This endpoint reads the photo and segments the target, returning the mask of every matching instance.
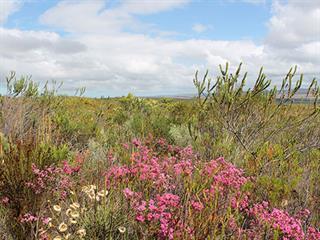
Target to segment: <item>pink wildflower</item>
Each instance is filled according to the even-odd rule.
[[[8,204],[9,202],[9,198],[7,197],[3,197],[0,201],[1,204]]]
[[[202,211],[204,207],[204,206],[201,202],[195,201],[191,201],[191,205],[194,209],[198,211]]]
[[[123,191],[124,194],[127,199],[129,199],[134,196],[134,192],[129,189],[130,188],[125,188]]]
[[[38,217],[29,213],[27,213],[23,215],[20,220],[21,223],[27,223],[34,222],[38,221]]]
[[[320,238],[320,231],[319,231],[312,227],[309,227],[307,231],[307,239],[310,240],[319,240]]]
[[[140,140],[139,140],[135,138],[132,140],[133,145],[136,145],[134,146],[139,147],[141,144]]]
[[[145,221],[145,217],[142,215],[137,215],[136,218],[137,221],[140,222],[144,222]]]
[[[71,174],[79,172],[80,168],[80,166],[72,167],[71,167],[67,161],[63,161],[63,169],[64,173],[69,174],[67,175],[71,175]]]

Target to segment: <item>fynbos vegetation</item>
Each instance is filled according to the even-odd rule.
[[[296,68],[292,68],[284,78],[280,88],[272,87],[272,83],[261,70],[252,88],[246,86],[247,73],[241,73],[241,65],[231,74],[228,64],[220,67],[220,74],[213,80],[207,71],[201,80],[197,72],[194,79],[197,96],[190,100],[138,98],[130,94],[123,98],[92,99],[83,97],[83,88],[78,96],[68,97],[57,95],[59,87],[55,84],[50,88],[48,84],[42,89],[28,77],[17,78],[13,72],[7,78],[7,94],[0,99],[0,239],[193,239],[320,239],[320,160],[320,107],[318,106],[320,91],[317,80],[313,79],[306,93],[308,100],[303,103],[295,103],[295,98],[303,85],[303,75],[296,76]]]

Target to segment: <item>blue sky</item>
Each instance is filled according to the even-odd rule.
[[[162,31],[170,31],[179,33],[175,36],[179,39],[198,38],[204,39],[225,40],[252,39],[256,41],[261,41],[267,31],[266,21],[271,17],[270,8],[270,4],[254,4],[243,2],[229,2],[216,0],[218,1],[197,1],[175,10],[154,15],[143,16],[139,19],[143,21],[152,22],[158,26]],[[196,32],[191,28],[195,24],[200,24],[209,28],[202,32]]]
[[[267,32],[267,28],[266,23],[271,16],[271,2],[252,3],[243,1],[226,1],[222,0],[202,1],[198,0],[184,6],[164,12],[141,16],[136,17],[141,21],[156,25],[158,30],[176,33],[170,37],[178,39],[185,39],[194,38],[222,40],[252,39],[256,41],[261,41]],[[18,11],[13,13],[3,25],[7,28],[17,28],[23,30],[52,30],[62,34],[66,34],[63,30],[51,28],[39,22],[39,17],[47,10],[58,4],[59,0],[31,0],[25,2]],[[117,1],[110,1],[106,3],[106,8],[114,7],[122,4]],[[202,31],[196,32],[192,27],[197,24],[202,25],[206,28]],[[145,34],[152,34],[152,32],[148,32]],[[5,2],[10,0],[1,0]]]
[[[250,2],[242,1],[210,0],[204,1],[197,0],[178,8],[163,12],[141,16],[137,15],[138,19],[144,22],[156,25],[159,30],[175,33],[169,37],[180,39],[196,38],[222,40],[252,39],[256,41],[261,41],[267,32],[267,28],[266,23],[271,16],[271,2],[269,1],[254,4]],[[39,22],[39,17],[47,10],[58,4],[60,0],[26,0],[19,10],[13,13],[3,25],[7,28],[16,28],[24,30],[52,30],[62,34],[66,34],[62,29],[56,28],[51,28]],[[106,1],[106,8],[113,8],[121,3],[118,1]],[[197,32],[191,28],[196,24],[202,25],[208,28],[205,30]],[[147,32],[144,34],[153,34]],[[11,1],[9,0],[1,0],[4,1]]]
[[[56,5],[60,1],[56,0],[24,0],[26,1],[21,1],[22,3],[17,11],[13,12],[7,20],[3,25],[7,28],[15,28],[23,30],[46,30],[51,29],[39,22],[39,17],[47,10]],[[53,29],[61,34],[64,31],[59,31],[59,29]],[[3,1],[9,1],[5,0]]]
[[[244,69],[250,71],[252,82],[261,65],[265,66],[267,73],[275,78],[275,85],[281,80],[277,76],[285,73],[292,65],[298,65],[300,70],[310,77],[319,75],[320,53],[320,0],[290,0],[286,1],[268,0],[168,0],[161,1],[143,0],[119,0],[115,1],[93,0],[68,0],[64,1],[54,0],[0,0],[0,72],[2,93],[4,86],[4,76],[11,70],[15,70],[18,74],[31,74],[36,81],[42,82],[53,79],[64,82],[64,92],[72,94],[77,87],[86,87],[88,96],[110,96],[125,95],[129,92],[139,95],[178,94],[193,91],[192,78],[195,71],[209,69],[211,74],[215,75],[218,64],[228,61],[234,67],[242,61],[246,64]]]

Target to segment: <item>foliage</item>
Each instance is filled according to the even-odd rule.
[[[141,98],[131,95],[119,98],[95,99],[83,97],[84,89],[80,90],[79,96],[67,97],[56,95],[60,85],[45,85],[42,89],[28,77],[17,79],[15,73],[11,73],[7,79],[8,94],[0,98],[0,239],[80,239],[229,239],[318,239],[320,223],[320,160],[320,122],[318,102],[320,92],[316,79],[312,80],[304,103],[296,103],[303,81],[302,75],[295,82],[296,68],[292,68],[285,77],[280,88],[272,88],[272,83],[261,70],[252,90],[246,87],[246,73],[241,74],[241,65],[231,74],[227,64],[213,82],[206,73],[201,81],[196,73],[194,82],[198,95],[193,99],[161,99]]]

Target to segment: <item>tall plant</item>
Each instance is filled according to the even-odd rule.
[[[259,148],[266,142],[276,138],[283,133],[307,124],[319,117],[320,109],[318,105],[320,92],[320,88],[316,79],[313,79],[309,87],[306,95],[313,105],[305,114],[298,117],[294,115],[292,108],[294,100],[302,86],[303,78],[302,73],[297,81],[293,82],[297,71],[297,67],[291,68],[283,80],[279,90],[276,86],[272,87],[271,82],[264,73],[262,67],[252,88],[246,88],[247,72],[241,75],[241,63],[233,74],[229,72],[229,65],[227,62],[224,68],[220,65],[220,73],[214,81],[208,77],[208,70],[205,74],[202,80],[198,80],[198,72],[196,72],[193,82],[197,90],[197,99],[196,104],[197,114],[189,122],[189,132],[195,141],[204,133],[208,133],[214,140],[221,131],[225,131],[230,134],[237,144],[254,158]],[[311,137],[309,142],[305,142],[300,150],[311,147],[319,147],[320,141],[315,142]],[[298,133],[292,137],[299,138]],[[316,134],[313,136],[319,138]]]
[[[39,85],[32,81],[30,77],[22,77],[18,80],[13,72],[7,77],[7,95],[2,97],[0,105],[0,200],[5,199],[7,203],[8,214],[11,220],[7,222],[7,226],[14,235],[13,239],[29,239],[31,230],[30,227],[20,222],[22,216],[27,210],[37,212],[40,204],[42,200],[42,196],[33,192],[26,184],[32,177],[32,163],[40,167],[49,166],[67,157],[68,151],[67,147],[55,143],[54,131],[54,127],[51,120],[51,116],[57,103],[55,96],[55,90],[49,90],[47,84],[43,91],[39,91]]]

